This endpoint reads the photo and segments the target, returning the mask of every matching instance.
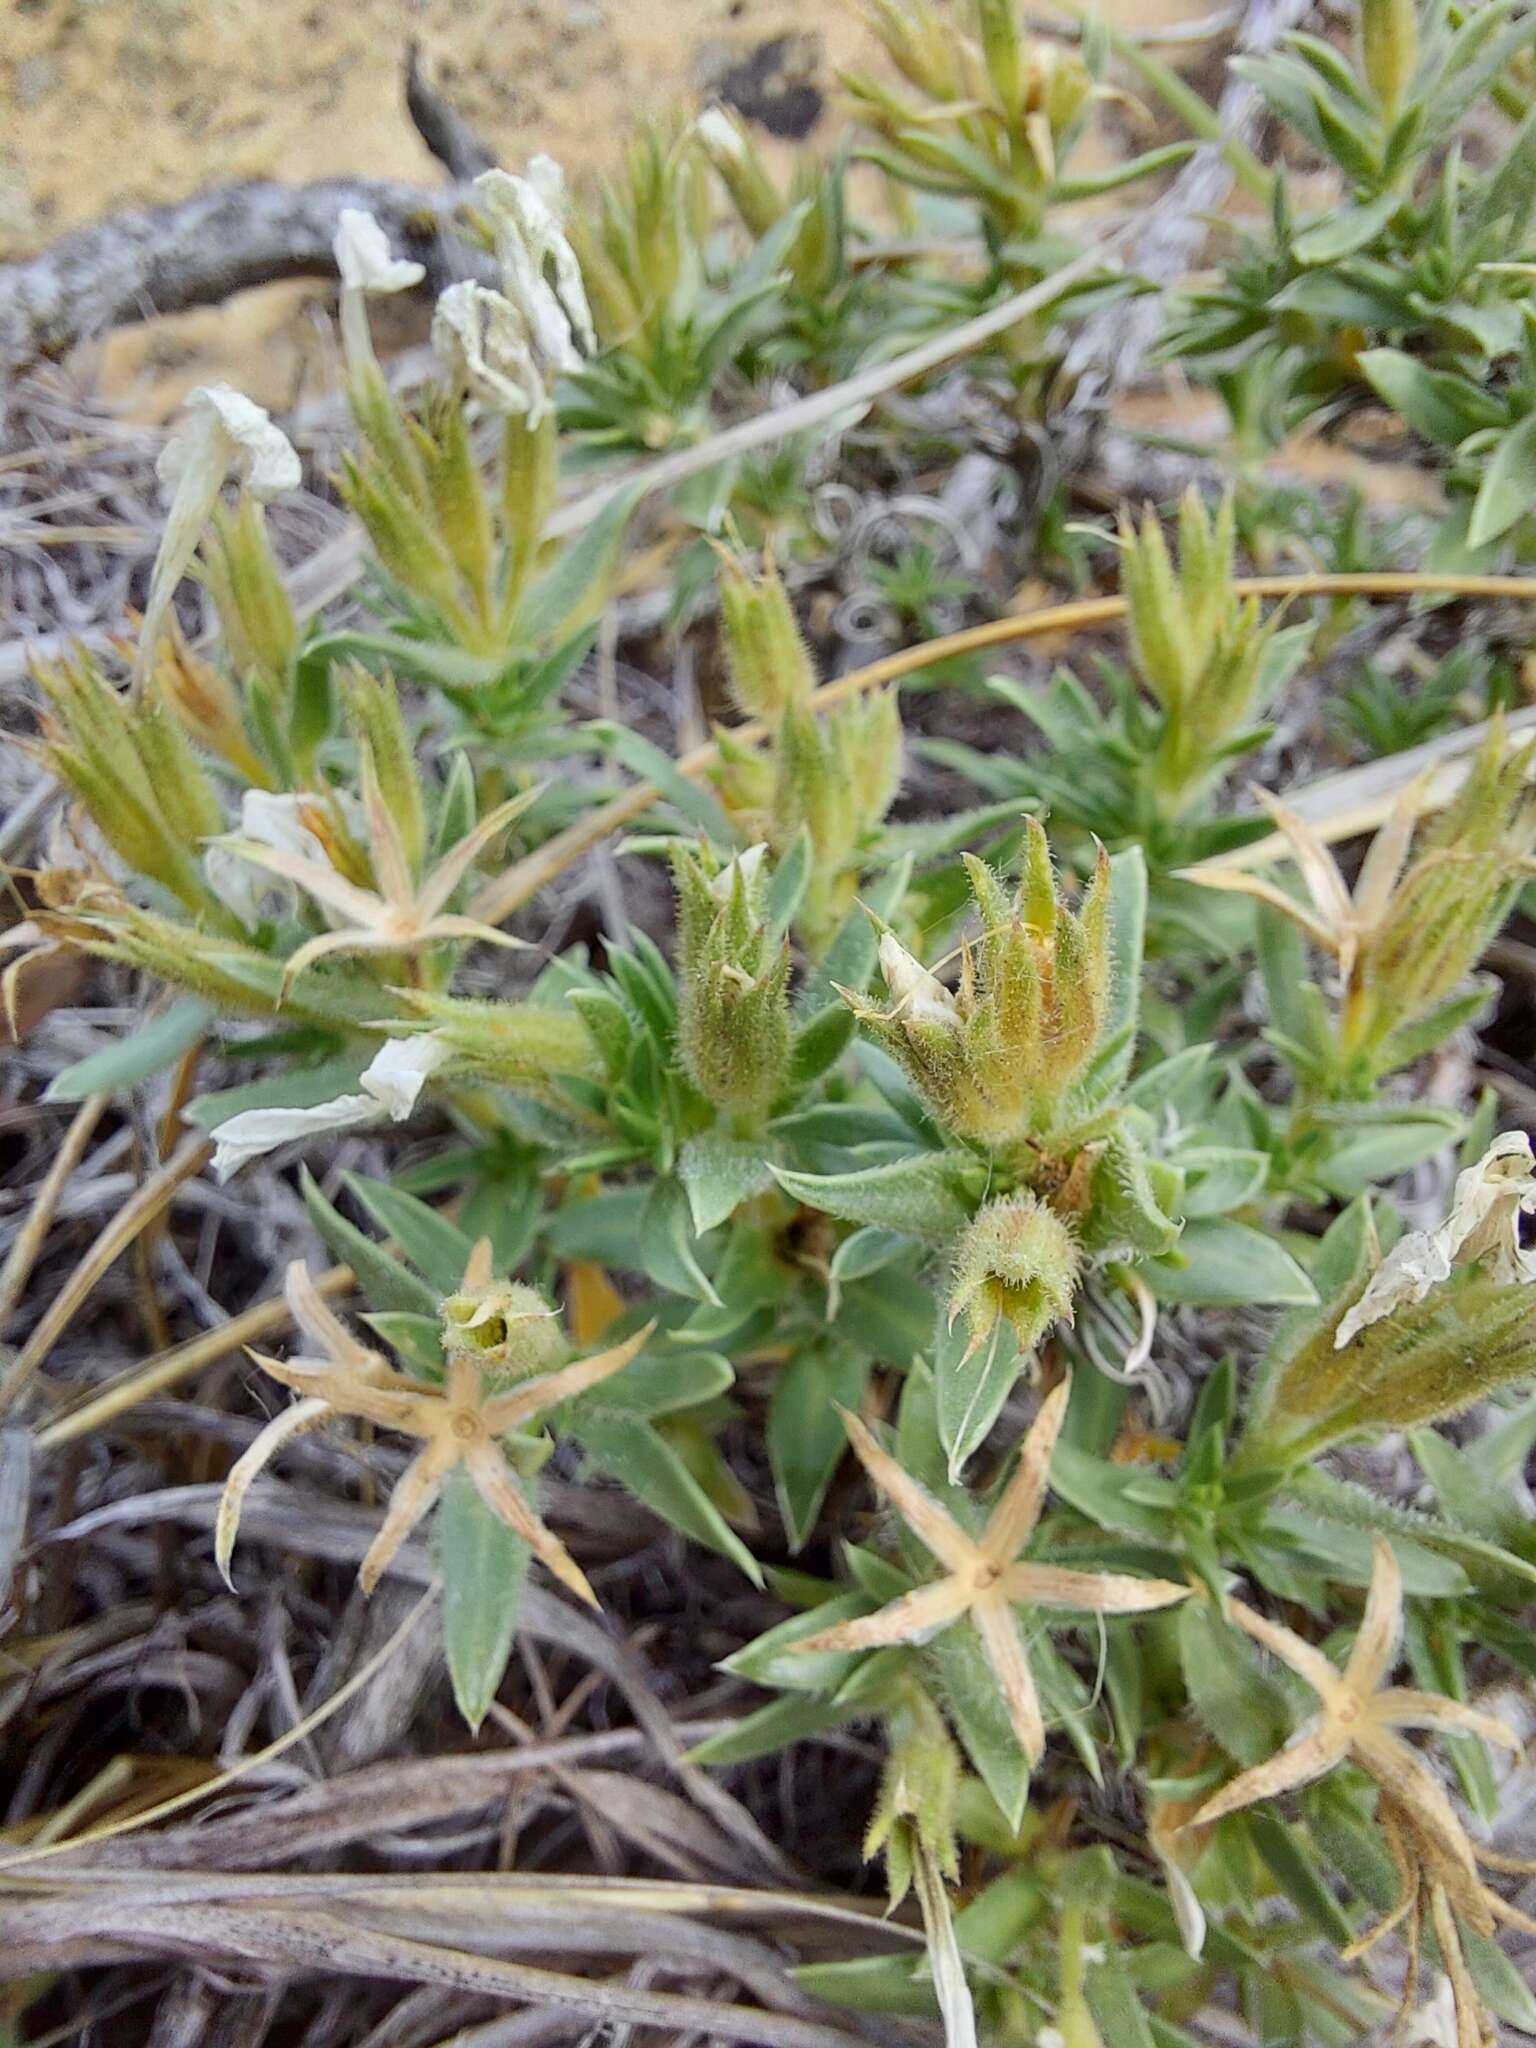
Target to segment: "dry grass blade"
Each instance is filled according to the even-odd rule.
[[[686,1745],[638,1659],[605,1626],[535,1584],[524,1589],[520,1627],[529,1638],[550,1644],[592,1666],[617,1688],[658,1756],[696,1802],[735,1841],[751,1864],[788,1881],[799,1873],[713,1773],[686,1760]],[[245,1503],[243,1523],[247,1538],[328,1562],[356,1565],[377,1532],[374,1511],[338,1502],[267,1478]],[[213,1528],[223,1490],[221,1482],[139,1494],[91,1511],[51,1533],[49,1542],[75,1541],[109,1526],[124,1527],[169,1520],[199,1528]],[[417,1539],[403,1546],[392,1569],[400,1577],[431,1586],[433,1576],[428,1547]]]
[[[29,1212],[0,1271],[0,1327],[17,1306],[43,1244],[61,1196],[111,1096],[100,1091],[83,1099],[34,1199]]]
[[[103,1842],[152,1825],[220,1792],[305,1739],[373,1680],[434,1604],[438,1593],[434,1582],[408,1612],[404,1620],[374,1655],[368,1659],[321,1704],[264,1748],[241,1758],[239,1762],[213,1777],[125,1819],[88,1830],[84,1835],[32,1848],[0,1860],[0,1877],[78,1848]]]
[[[73,1902],[117,1888],[140,1904],[172,1904],[182,1900],[322,1900],[331,1904],[397,1899],[437,1912],[453,1911],[466,1933],[481,1925],[493,1930],[520,1908],[566,1914],[623,1912],[661,1919],[700,1916],[774,1926],[810,1921],[883,1936],[899,1947],[921,1946],[922,1932],[890,1914],[881,1902],[801,1891],[638,1877],[604,1878],[558,1873],[504,1871],[399,1873],[264,1873],[200,1870],[195,1873],[151,1873],[93,1862],[7,1880],[3,1889],[39,1899]]]
[[[174,1955],[215,1956],[373,1978],[386,1977],[476,1991],[511,2002],[557,2006],[603,2026],[625,2024],[661,2027],[674,2038],[691,2031],[764,2048],[853,2048],[860,2036],[826,2023],[716,2000],[585,1978],[362,1927],[339,1913],[278,1911],[183,1903],[173,1908],[136,1906],[101,1900],[91,1933],[107,1954],[120,1954],[124,1943]],[[36,1960],[12,1927],[5,1969],[24,1969]],[[21,1906],[6,1918],[17,1919],[29,1910]]]
[[[37,1429],[34,1442],[39,1451],[52,1450],[75,1441],[175,1387],[204,1368],[245,1347],[273,1336],[291,1323],[291,1313],[281,1293],[246,1310],[216,1328],[171,1349],[97,1388],[87,1399]],[[314,1288],[326,1299],[349,1292],[356,1282],[350,1267],[336,1266],[313,1277]]]
[[[0,1416],[14,1408],[30,1387],[40,1367],[94,1285],[128,1246],[169,1204],[179,1186],[195,1175],[212,1155],[212,1144],[202,1137],[189,1137],[171,1160],[150,1177],[114,1217],[70,1275],[27,1342],[0,1378]]]
[[[811,707],[819,711],[922,669],[965,655],[1042,636],[1076,632],[1124,618],[1128,601],[1120,595],[1070,601],[1018,616],[995,620],[907,648],[840,677],[814,693]],[[642,781],[605,804],[487,883],[469,906],[471,916],[493,925],[526,904],[583,855],[642,814],[663,795],[657,784]],[[1352,595],[1378,597],[1434,594],[1536,601],[1536,579],[1510,576],[1445,576],[1405,573],[1312,574],[1235,579],[1236,594],[1278,598]],[[695,781],[718,763],[719,750],[712,742],[695,748],[676,762],[677,771]],[[1379,800],[1389,805],[1401,781],[1386,786],[1386,771],[1400,760],[1414,759],[1413,773],[1424,765],[1421,750],[1371,766],[1382,773],[1383,787]],[[763,737],[764,728],[755,722],[732,729],[732,738],[746,744]],[[1353,824],[1331,836],[1344,837],[1363,827]],[[1255,857],[1251,846],[1238,859]]]
[[[1426,779],[1418,809],[1421,814],[1445,806],[1461,787],[1469,763],[1488,737],[1491,721],[1482,720],[1398,753],[1387,755],[1287,792],[1287,807],[1308,823],[1323,844],[1334,844],[1383,827],[1401,793],[1423,774]],[[1287,856],[1290,849],[1284,834],[1277,830],[1242,847],[1204,860],[1191,873],[1249,870]],[[1503,729],[1512,740],[1536,732],[1536,706],[1504,714]]]

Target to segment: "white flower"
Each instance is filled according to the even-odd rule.
[[[392,293],[420,284],[426,273],[422,263],[397,257],[392,252],[387,235],[375,216],[365,209],[342,208],[332,246],[344,291]]]
[[[157,477],[174,501],[190,476],[201,475],[213,462],[218,465],[220,485],[229,474],[237,475],[256,498],[265,502],[297,487],[301,478],[300,459],[288,439],[264,408],[226,384],[199,387],[189,395],[181,419],[166,441],[157,462]]]
[[[274,898],[290,908],[297,902],[294,886],[263,871],[232,849],[240,841],[275,848],[326,864],[330,853],[309,822],[321,801],[313,796],[248,789],[242,796],[239,829],[208,841],[203,857],[204,872],[211,889],[250,931],[262,921],[264,903]],[[366,825],[361,806],[349,791],[331,791],[329,800],[339,805],[345,822],[356,837],[366,838]]]
[[[1439,1973],[1434,1992],[1428,2001],[1415,2012],[1399,2036],[1404,2048],[1457,2048],[1462,2038],[1458,2025],[1453,1982],[1447,1974]]]
[[[694,132],[709,154],[735,161],[744,158],[747,152],[746,140],[737,124],[723,108],[712,106],[699,115],[694,124]]]
[[[1458,1265],[1481,1262],[1496,1281],[1521,1285],[1536,1280],[1536,1250],[1525,1250],[1520,1243],[1520,1217],[1536,1212],[1536,1157],[1524,1132],[1507,1132],[1496,1138],[1480,1160],[1458,1176],[1448,1217],[1434,1232],[1407,1232],[1383,1259],[1361,1297],[1341,1321],[1334,1343],[1341,1349],[1360,1331],[1401,1307],[1419,1302]]]
[[[449,1058],[449,1048],[439,1035],[431,1032],[402,1039],[388,1039],[359,1078],[360,1093],[349,1093],[306,1108],[253,1109],[239,1113],[214,1129],[215,1151],[213,1165],[216,1176],[223,1181],[250,1161],[282,1144],[326,1132],[368,1125],[388,1119],[401,1121],[411,1114],[424,1083]]]
[[[563,176],[549,158],[542,158],[529,168],[532,175],[520,178],[496,168],[475,179],[475,189],[491,222],[504,293],[524,316],[540,365],[554,371],[574,369],[596,347],[593,324],[578,259],[561,227],[557,208],[563,203]]]
[[[254,498],[266,502],[298,486],[301,476],[300,457],[264,409],[227,385],[211,385],[194,390],[158,458],[157,474],[170,502],[146,602],[134,675],[134,691],[140,691],[154,665],[161,629],[174,592],[191,561],[226,479],[234,474]]]
[[[412,287],[422,280],[426,272],[419,262],[395,257],[383,228],[369,211],[345,207],[339,214],[333,249],[342,286],[340,309],[343,350],[350,378],[377,367],[367,320],[366,297],[368,293],[392,293]]]
[[[524,176],[557,221],[562,221],[565,217],[567,198],[565,175],[560,163],[546,153],[540,152],[530,158],[525,168]]]
[[[548,392],[532,349],[527,326],[517,307],[497,292],[470,280],[451,286],[439,297],[432,322],[432,345],[451,375],[477,400],[497,412],[525,416],[535,426],[549,407]]]
[[[360,1085],[394,1121],[403,1121],[413,1110],[424,1083],[451,1054],[445,1039],[432,1032],[386,1041],[363,1074]]]
[[[767,851],[766,842],[758,842],[737,855],[712,878],[708,885],[711,895],[723,905],[729,903],[734,888],[736,875],[740,874],[750,900],[757,886]]]
[[[890,932],[882,934],[879,946],[879,961],[890,994],[901,1016],[913,1022],[929,1022],[957,1028],[961,1022],[957,1005],[951,993],[908,952]]]

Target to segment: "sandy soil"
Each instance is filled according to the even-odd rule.
[[[0,262],[111,211],[173,200],[223,180],[264,176],[296,181],[348,172],[439,182],[441,176],[404,110],[403,69],[409,44],[419,42],[430,74],[469,124],[513,167],[537,149],[550,151],[578,175],[611,167],[637,117],[722,92],[758,118],[760,132],[827,134],[838,69],[870,51],[858,0],[0,0]],[[117,336],[83,370],[131,414],[160,417],[195,383],[224,375],[270,404],[286,407],[329,383],[330,355],[323,289],[286,285]],[[1207,0],[1111,0],[1111,11],[1143,25],[1198,14]]]
[[[403,65],[409,44],[420,42],[429,72],[470,125],[511,165],[542,148],[579,173],[612,166],[637,115],[697,101],[722,87],[758,105],[771,127],[815,129],[837,73],[864,41],[857,6],[814,0],[294,0],[6,0],[0,28],[0,261],[109,211],[173,200],[221,180],[267,176],[299,181],[348,171],[439,183],[441,176],[404,110]],[[103,356],[102,384],[133,411],[157,413],[210,373],[233,376],[270,402],[288,404],[325,373],[314,289],[282,287],[114,340]]]

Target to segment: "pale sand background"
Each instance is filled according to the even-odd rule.
[[[431,75],[464,118],[511,167],[543,148],[579,173],[612,167],[638,115],[701,102],[728,72],[780,37],[789,38],[774,69],[779,84],[809,83],[830,106],[814,133],[833,132],[838,67],[872,57],[857,0],[0,0],[0,260],[23,254],[71,227],[116,210],[173,200],[229,178],[275,177],[296,182],[346,172],[440,183],[442,175],[411,126],[402,98],[406,46],[419,40]],[[217,374],[282,407],[324,385],[329,365],[323,290],[300,284],[248,294],[226,306],[118,335],[99,355],[101,388],[132,414],[163,416],[192,385]],[[1197,15],[1210,0],[1111,0],[1112,11],[1140,26]]]

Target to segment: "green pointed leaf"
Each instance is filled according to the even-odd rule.
[[[948,1475],[952,1484],[959,1484],[965,1464],[989,1434],[1025,1366],[1012,1325],[1000,1317],[975,1353],[966,1357],[971,1331],[963,1315],[950,1327],[941,1322],[934,1344],[934,1371],[939,1429],[948,1459]]]
[[[965,1223],[968,1214],[956,1186],[956,1165],[940,1153],[918,1153],[909,1158],[846,1173],[822,1175],[772,1167],[775,1179],[795,1200],[847,1221],[891,1229],[931,1242],[945,1242]]]
[[[530,1555],[527,1545],[508,1529],[481,1497],[462,1468],[449,1473],[436,1514],[433,1534],[435,1559],[443,1584],[442,1628],[445,1653],[456,1702],[471,1732],[478,1731],[502,1681],[513,1642]]]
[[[1293,1830],[1271,1811],[1259,1808],[1248,1815],[1249,1832],[1261,1856],[1280,1886],[1306,1920],[1339,1950],[1350,1946],[1356,1932],[1329,1887],[1319,1867]]]
[[[843,1621],[870,1614],[875,1604],[860,1590],[853,1590],[790,1616],[721,1661],[721,1669],[764,1687],[775,1688],[794,1693],[822,1695],[836,1691],[850,1677],[867,1652],[820,1650],[800,1653],[795,1646]]]
[[[1407,353],[1390,347],[1363,351],[1356,358],[1357,367],[1384,402],[1401,417],[1412,430],[1435,445],[1453,448],[1475,431],[1502,423],[1503,413],[1498,403],[1469,379],[1453,372],[1432,370]]]
[[[370,1306],[380,1310],[395,1310],[438,1318],[441,1298],[435,1289],[344,1217],[330,1203],[307,1168],[301,1169],[301,1189],[306,1209],[318,1232],[336,1258],[351,1267]]]
[[[846,1707],[792,1694],[773,1701],[740,1719],[730,1728],[704,1740],[685,1753],[685,1763],[720,1767],[736,1765],[779,1753],[801,1741],[860,1717],[864,1709],[857,1705]]]
[[[544,576],[528,590],[518,610],[517,635],[523,644],[537,643],[571,631],[599,612],[609,596],[609,586],[621,552],[629,521],[646,488],[639,480],[621,486]]]
[[[1030,1770],[1028,1759],[1013,1730],[1003,1697],[973,1626],[966,1622],[941,1631],[924,1652],[935,1668],[941,1695],[968,1757],[990,1791],[1010,1828],[1016,1830],[1021,1822],[1029,1788]]]
[[[186,997],[175,1002],[160,1015],[139,1026],[124,1038],[62,1069],[50,1082],[42,1095],[43,1102],[77,1102],[92,1094],[123,1090],[165,1069],[199,1042],[214,1022],[216,1012],[198,998]]]
[[[1227,1218],[1204,1218],[1188,1223],[1174,1252],[1137,1268],[1161,1301],[1180,1304],[1253,1306],[1262,1305],[1311,1305],[1317,1301],[1316,1289],[1296,1260],[1271,1236]]]
[[[1468,530],[1468,545],[1476,550],[1499,539],[1536,504],[1536,412],[1532,412],[1501,438],[1485,469],[1473,507]]]
[[[767,1445],[782,1516],[792,1552],[798,1552],[811,1535],[829,1483],[848,1446],[838,1407],[858,1412],[869,1371],[868,1359],[840,1346],[808,1346],[796,1351],[780,1374],[774,1388],[766,1425]]]
[[[387,1184],[348,1172],[342,1177],[346,1188],[395,1243],[441,1298],[456,1293],[474,1247],[471,1239],[448,1219],[416,1197]]]
[[[679,1157],[678,1174],[687,1195],[695,1231],[700,1237],[728,1219],[739,1206],[772,1186],[772,1175],[762,1142],[733,1139],[718,1132],[709,1132],[687,1140]]]
[[[1109,907],[1110,986],[1100,1038],[1100,1049],[1082,1085],[1082,1092],[1089,1101],[1102,1101],[1117,1091],[1129,1074],[1135,1054],[1147,914],[1148,883],[1145,856],[1138,845],[1112,856]]]
[[[1400,193],[1390,192],[1364,205],[1347,205],[1334,209],[1329,215],[1296,236],[1291,248],[1298,262],[1308,267],[1332,263],[1363,248],[1377,237],[1404,203]]]
[[[765,899],[765,921],[769,931],[780,938],[791,926],[810,881],[814,863],[814,849],[808,826],[802,825],[788,851],[775,866]]]
[[[718,1511],[671,1445],[642,1419],[608,1410],[582,1414],[577,1437],[592,1465],[619,1480],[633,1496],[680,1533],[729,1559],[755,1584],[762,1584],[761,1570],[753,1556]]]
[[[1084,1994],[1103,2039],[1117,2048],[1158,2048],[1149,2018],[1138,1997],[1132,1980],[1118,1951],[1110,1944],[1101,1960],[1091,1965],[1084,1976]]]
[[[660,1179],[652,1187],[640,1215],[638,1239],[624,1262],[637,1261],[654,1283],[669,1292],[719,1306],[719,1296],[699,1263],[689,1201],[679,1181]]]

